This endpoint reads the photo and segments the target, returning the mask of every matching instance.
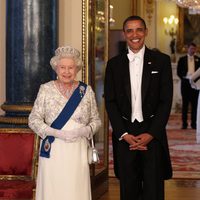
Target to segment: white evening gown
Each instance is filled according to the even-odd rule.
[[[200,143],[200,95],[198,95],[198,99],[197,114],[197,120],[196,125],[197,123],[196,136],[196,142],[199,143]]]
[[[199,143],[200,143],[200,95],[198,95],[197,113],[196,122],[197,125],[196,130],[196,142]],[[191,80],[191,84],[192,88],[199,90],[200,90],[200,67],[198,70],[197,69],[193,75],[192,74]],[[198,80],[194,82],[194,80],[196,80],[197,78]]]
[[[91,200],[90,172],[87,157],[87,152],[88,140],[84,137],[80,137],[75,142],[69,143],[56,138],[51,147],[50,158],[39,157],[39,161],[36,191],[36,200]],[[47,125],[46,124],[50,125],[58,115],[65,105],[67,101],[56,88],[54,81],[50,81],[40,87],[40,89],[32,111],[29,117],[29,126],[39,135],[43,138],[45,137],[43,131]],[[88,86],[85,94],[78,107],[63,128],[63,130],[69,130],[87,125],[91,125],[95,133],[100,126],[100,121],[95,99],[94,94],[90,86]]]

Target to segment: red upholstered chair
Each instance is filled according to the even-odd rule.
[[[29,129],[22,129],[16,128],[18,129],[0,129],[0,200],[28,200],[34,199],[35,182],[37,165],[39,140],[38,136]]]

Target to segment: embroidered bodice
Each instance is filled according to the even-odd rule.
[[[52,123],[57,117],[64,107],[68,100],[60,93],[56,86],[54,80],[49,82],[41,85],[36,99],[32,110],[29,116],[29,127],[36,133],[41,137],[43,138],[46,136],[44,131],[46,127],[51,125]],[[73,114],[70,119],[79,124],[82,126],[90,125],[92,128],[94,134],[100,127],[101,123],[97,107],[94,93],[91,87],[91,86],[88,85],[84,96],[80,103]]]

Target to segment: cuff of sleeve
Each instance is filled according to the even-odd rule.
[[[129,133],[125,132],[124,135],[123,133],[119,139],[119,141],[123,140],[123,137]]]

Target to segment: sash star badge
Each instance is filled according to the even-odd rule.
[[[84,96],[85,92],[85,87],[81,85],[79,88],[79,90],[81,98]]]
[[[50,144],[48,138],[45,142],[44,146],[44,150],[47,152],[48,152],[50,148]]]

